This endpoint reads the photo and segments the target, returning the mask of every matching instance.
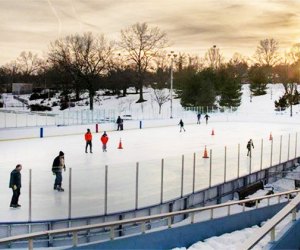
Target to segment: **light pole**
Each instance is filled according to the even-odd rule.
[[[173,61],[177,56],[178,55],[174,54],[174,51],[171,51],[168,55],[171,59],[170,77],[170,117],[172,120],[173,116]]]
[[[216,45],[213,45],[213,68],[216,69],[217,69],[217,64],[216,49]]]

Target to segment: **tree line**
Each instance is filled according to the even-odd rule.
[[[227,62],[223,56],[221,50],[215,45],[208,49],[203,58],[193,55],[180,52],[176,53],[168,53],[169,41],[166,33],[157,27],[151,27],[146,23],[137,23],[121,30],[119,41],[110,41],[102,34],[85,33],[81,34],[75,34],[60,38],[50,43],[48,50],[43,58],[31,52],[24,51],[13,61],[0,67],[0,92],[3,92],[6,86],[14,82],[31,83],[37,88],[50,88],[63,91],[67,95],[71,89],[76,95],[75,100],[80,100],[80,92],[89,91],[89,109],[93,109],[94,98],[97,90],[105,90],[113,95],[126,96],[128,87],[134,87],[139,96],[136,102],[144,102],[143,87],[150,86],[154,89],[155,97],[160,106],[170,98],[163,90],[170,87],[170,66],[172,60],[172,70],[174,74],[174,90],[177,97],[181,98],[181,104],[186,107],[191,106],[209,106],[217,104],[224,107],[238,107],[241,102],[241,92],[242,84],[250,83],[251,96],[262,95],[266,94],[266,84],[271,83],[282,83],[286,93],[274,104],[278,106],[290,106],[292,116],[292,105],[298,102],[297,84],[300,80],[300,44],[295,44],[283,55],[279,53],[279,42],[272,38],[267,38],[259,42],[252,57],[246,57],[236,52]]]

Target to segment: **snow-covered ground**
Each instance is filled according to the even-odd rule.
[[[175,248],[172,250],[217,250],[221,249],[228,250],[235,250],[242,249],[243,243],[247,241],[251,236],[257,232],[259,228],[265,224],[263,221],[260,226],[256,225],[250,228],[246,228],[242,230],[238,230],[233,232],[224,234],[219,236],[215,236],[195,243],[188,247],[181,247]],[[289,172],[286,177],[266,186],[273,187],[275,192],[281,192],[294,189],[294,179],[300,179],[300,167],[297,167],[293,172]],[[289,215],[276,226],[275,231],[275,235],[279,234],[291,221],[291,215]],[[264,249],[271,239],[270,234],[267,234],[253,249],[257,250]],[[214,212],[216,217],[226,216],[226,207]],[[248,198],[253,198],[263,196],[265,192],[262,190],[259,190]],[[231,213],[241,212],[242,208],[241,206],[236,205],[231,207]],[[267,204],[267,200],[262,200],[259,206],[263,206]],[[271,198],[270,204],[277,203],[277,198],[273,198],[273,202]],[[195,219],[198,220],[202,217],[206,217],[202,215],[203,216],[195,216]],[[177,223],[179,224],[186,224],[188,220]],[[288,199],[282,196],[281,201],[285,201]],[[298,211],[297,216],[298,220],[300,215]],[[209,214],[207,214],[206,218],[209,218]],[[246,208],[250,210],[255,208]]]
[[[66,192],[60,193],[53,190],[54,177],[51,172],[52,161],[61,149],[65,154],[67,168],[72,168],[72,217],[103,214],[104,208],[104,181],[105,165],[108,165],[108,212],[115,212],[134,208],[136,162],[139,162],[139,206],[147,206],[159,202],[160,196],[160,189],[161,159],[165,159],[164,172],[164,201],[180,196],[181,169],[182,155],[184,154],[185,163],[184,174],[184,194],[191,192],[192,188],[192,169],[193,153],[196,152],[196,191],[208,185],[209,160],[202,158],[204,146],[213,151],[212,166],[212,185],[224,181],[224,159],[225,145],[227,149],[227,159],[226,180],[236,178],[238,170],[237,161],[238,144],[240,144],[240,176],[250,172],[250,162],[246,154],[246,144],[249,138],[253,138],[255,147],[251,163],[251,171],[270,166],[271,141],[268,140],[271,132],[273,136],[273,152],[272,163],[287,160],[299,155],[298,142],[295,135],[299,130],[300,118],[298,105],[294,107],[294,117],[289,117],[289,110],[279,113],[274,111],[274,100],[283,94],[282,86],[272,85],[265,96],[253,97],[251,103],[249,97],[248,86],[243,86],[242,104],[236,113],[225,112],[212,115],[207,126],[202,119],[201,125],[196,125],[196,116],[191,116],[187,119],[186,132],[179,133],[178,119],[174,119],[166,126],[165,120],[154,120],[149,122],[155,124],[155,128],[114,131],[114,127],[108,130],[109,140],[107,153],[102,152],[99,138],[103,129],[100,125],[100,134],[93,133],[93,154],[84,154],[85,143],[83,137],[86,128],[94,125],[79,128],[75,131],[76,135],[66,135],[69,128],[51,127],[58,132],[55,137],[15,140],[6,141],[1,139],[11,135],[15,138],[22,138],[22,134],[27,134],[27,128],[7,129],[0,130],[0,150],[1,154],[0,165],[0,194],[1,198],[0,215],[0,221],[24,221],[28,220],[29,169],[32,169],[32,219],[66,218],[68,214],[68,176],[69,170],[63,174]],[[22,193],[20,199],[22,209],[10,209],[9,204],[12,191],[8,189],[9,173],[19,162],[23,165],[22,176]],[[102,103],[102,108],[117,108],[117,98],[109,104]],[[151,105],[144,104],[144,113],[151,109]],[[121,137],[124,150],[117,149]],[[263,158],[261,167],[261,144],[263,138]],[[168,113],[170,108],[169,103],[162,107]],[[175,105],[180,108],[179,99]],[[280,148],[280,138],[282,134],[282,145]],[[210,135],[213,129],[216,135]]]

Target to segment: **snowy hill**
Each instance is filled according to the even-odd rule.
[[[138,96],[132,88],[128,90],[129,94],[125,97],[111,96],[103,95],[104,91],[97,91],[94,101],[94,109],[115,110],[115,114],[125,115],[129,115],[133,117],[145,117],[146,119],[155,118],[170,118],[170,101],[163,104],[161,114],[159,114],[159,108],[157,102],[154,100],[153,89],[149,88],[144,88],[144,97],[147,101],[143,103],[136,103]],[[237,108],[237,113],[257,116],[274,114],[289,115],[289,109],[281,112],[275,112],[274,101],[284,94],[284,89],[282,84],[268,84],[267,94],[262,96],[254,96],[250,97],[249,85],[247,84],[242,86],[242,97],[241,106]],[[59,94],[56,94],[56,96],[50,99],[40,99],[32,101],[29,100],[30,95],[21,95],[23,99],[28,100],[28,104],[41,104],[47,106],[52,107],[52,113],[58,113],[62,112],[59,106],[53,106],[53,103],[59,103]],[[5,108],[21,109],[23,110],[27,108],[23,105],[20,105],[20,101],[13,99],[12,95],[3,94],[5,106]],[[89,110],[88,99],[88,93],[84,93],[80,96],[83,100],[74,103],[75,107],[70,107],[68,111]],[[180,103],[180,99],[173,99],[173,114],[177,115],[182,113],[183,109]],[[300,109],[299,105],[296,105],[293,109],[295,114],[299,113]],[[207,107],[202,107],[202,111],[206,112]],[[169,90],[165,89],[166,96]],[[212,107],[208,107],[209,112]],[[73,98],[72,94],[69,98]]]

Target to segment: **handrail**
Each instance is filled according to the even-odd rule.
[[[0,243],[8,243],[13,241],[22,240],[29,240],[29,249],[32,249],[33,243],[33,239],[38,237],[70,233],[73,233],[73,245],[77,247],[77,240],[78,242],[77,233],[83,231],[94,229],[106,228],[110,228],[111,232],[111,239],[114,238],[113,234],[115,225],[116,226],[127,224],[132,224],[142,222],[142,233],[144,233],[145,229],[144,225],[147,221],[157,219],[168,218],[168,227],[171,228],[171,218],[174,216],[186,214],[192,214],[203,211],[217,209],[217,208],[228,207],[239,204],[240,206],[242,203],[244,208],[246,202],[256,201],[257,204],[259,200],[268,199],[268,200],[272,198],[294,193],[299,193],[300,190],[291,190],[266,196],[262,196],[253,198],[230,202],[220,204],[197,208],[188,209],[184,210],[166,213],[136,218],[123,220],[119,221],[107,222],[90,225],[69,228],[50,230],[32,233],[22,235],[12,236],[4,238],[0,238]],[[193,223],[193,217],[192,215],[191,223]],[[279,198],[277,202],[280,202]],[[213,217],[211,215],[211,220]]]
[[[292,212],[293,212],[293,220],[296,220],[296,208],[297,206],[300,202],[300,194],[299,194],[282,209],[271,219],[266,222],[262,227],[258,229],[258,231],[251,236],[247,241],[243,243],[243,245],[241,249],[251,249],[266,235],[271,231],[271,241],[275,241],[275,227],[286,217]]]

